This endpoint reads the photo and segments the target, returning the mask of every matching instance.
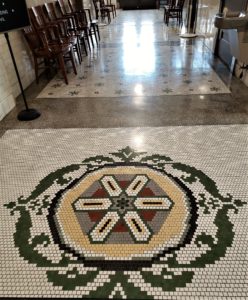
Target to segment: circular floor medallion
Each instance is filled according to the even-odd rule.
[[[81,292],[80,296],[90,295],[92,299],[100,298],[105,299],[110,297],[115,289],[121,285],[127,297],[133,299],[133,295],[138,295],[140,299],[150,297],[151,289],[166,292],[178,291],[192,283],[196,272],[200,271],[204,276],[204,270],[224,258],[234,240],[235,232],[230,216],[237,214],[245,202],[220,189],[215,181],[202,171],[193,166],[178,162],[165,155],[143,153],[127,147],[109,154],[100,155],[85,158],[76,164],[70,164],[53,171],[40,180],[28,197],[20,196],[16,202],[10,202],[6,206],[16,218],[16,231],[13,236],[15,245],[20,255],[27,263],[45,271],[48,282],[64,291]]]

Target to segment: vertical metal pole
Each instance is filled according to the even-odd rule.
[[[188,2],[187,13],[186,30],[187,30],[186,33],[180,34],[180,37],[187,38],[193,38],[197,36],[195,33],[197,20],[198,8],[198,0],[189,0]]]
[[[191,17],[189,21],[189,30],[190,32],[188,33],[192,33],[194,34],[196,30],[197,17],[198,11],[198,0],[192,0],[191,3],[190,9],[191,11],[190,15]]]
[[[21,91],[25,106],[25,110],[21,111],[18,115],[18,120],[21,121],[30,121],[35,119],[39,117],[40,115],[40,114],[37,110],[33,109],[29,109],[27,102],[27,101],[22,84],[19,73],[14,55],[9,38],[9,36],[7,32],[5,33],[4,33],[8,46],[9,50],[13,63],[18,80],[20,87]]]
[[[29,109],[26,98],[22,84],[19,73],[16,62],[11,45],[9,38],[9,34],[8,33],[4,33],[4,35],[6,39],[11,56],[12,60],[15,70],[18,80],[21,91],[25,106],[26,110],[30,110]]]

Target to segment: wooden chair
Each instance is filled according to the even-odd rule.
[[[116,6],[110,2],[112,1],[110,0],[105,1],[108,3],[106,4],[104,0],[100,0],[102,1],[104,6],[108,8],[110,8],[110,9],[112,13],[114,19],[116,16]]]
[[[62,16],[58,14],[55,7],[54,2],[50,2],[48,3],[44,3],[43,8],[43,9],[45,12],[50,21],[63,20],[67,20],[68,24],[69,30],[75,30],[76,26],[75,20],[73,16]]]
[[[81,14],[73,12],[70,12],[68,8],[66,6],[64,2],[64,0],[57,0],[56,4],[57,4],[58,9],[63,17],[66,16],[71,16],[74,18],[76,25],[77,30],[83,31],[84,33],[85,38],[88,45],[89,50],[91,50],[91,45],[94,47],[94,45],[92,33],[89,27],[88,26],[87,21],[83,18]]]
[[[77,29],[74,17],[72,16],[59,16],[56,11],[55,6],[53,2],[49,2],[51,3],[45,3],[43,7],[43,9],[45,12],[50,21],[62,20],[66,20],[68,28],[68,30],[72,36],[73,35],[76,36],[80,44],[81,43],[82,45],[87,56],[88,54],[87,48],[86,46],[84,32]]]
[[[51,68],[51,61],[56,61],[58,64],[58,66],[61,71],[65,81],[68,85],[68,80],[65,67],[65,60],[70,60],[72,64],[75,75],[77,72],[71,43],[66,43],[60,39],[59,34],[58,27],[55,25],[48,25],[42,29],[37,30],[30,26],[25,28],[23,31],[26,40],[30,48],[33,55],[35,67],[36,82],[39,83],[39,75],[38,73],[42,62],[38,62],[42,59],[45,63],[45,68]],[[57,41],[56,43],[50,40],[51,35],[55,36]]]
[[[32,53],[34,61],[34,65],[36,80],[37,85],[39,82],[39,70],[46,70],[51,68],[52,67],[52,63],[50,57],[46,56],[44,52],[43,54],[41,50],[42,48],[42,44],[41,40],[37,34],[30,25],[24,29],[23,28],[23,33],[29,47]]]
[[[167,5],[164,6],[164,21],[168,27],[169,23],[169,19],[172,18],[176,18],[180,25],[182,22],[182,16],[183,8],[185,0],[169,0]]]
[[[110,12],[111,14],[111,9],[109,7],[105,7],[104,3],[102,1],[98,0],[92,0],[93,2],[94,7],[96,16],[96,18],[98,21],[100,16],[103,21],[106,17],[109,25],[111,22],[111,17]]]
[[[90,27],[91,33],[95,38],[96,40],[96,42],[98,42],[96,37],[98,36],[98,40],[100,41],[100,33],[98,24],[98,20],[94,19],[93,21],[90,9],[85,8],[80,10],[77,10],[73,5],[72,1],[70,0],[68,0],[69,7],[71,12],[78,13],[83,15],[82,17],[85,19],[88,24],[89,29]]]
[[[67,43],[71,43],[73,47],[73,49],[77,54],[79,63],[81,64],[82,60],[80,43],[76,35],[71,35],[69,31],[68,32],[67,24],[68,24],[67,20],[51,20],[49,19],[47,14],[45,14],[45,13],[42,6],[35,6],[30,9],[31,19],[33,19],[34,26],[37,28],[51,24],[53,25],[57,25],[60,34],[60,38],[65,42]]]

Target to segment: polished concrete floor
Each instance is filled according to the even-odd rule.
[[[31,122],[19,122],[16,118],[17,114],[23,107],[21,99],[17,99],[17,107],[0,123],[1,133],[8,129],[25,128],[45,128],[130,127],[180,125],[237,124],[248,123],[248,104],[247,100],[248,88],[240,81],[232,76],[227,69],[218,59],[213,56],[202,37],[192,40],[180,39],[178,35],[180,30],[173,21],[168,28],[164,25],[162,19],[162,11],[133,11],[119,12],[118,18],[108,26],[101,28],[102,39],[99,47],[95,48],[88,57],[84,57],[84,63],[78,67],[78,77],[69,73],[70,83],[67,87],[57,74],[50,82],[46,77],[42,77],[39,86],[34,83],[26,90],[30,106],[39,110],[42,114],[40,118]]]

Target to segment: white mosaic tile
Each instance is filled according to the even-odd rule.
[[[0,297],[63,297],[110,298],[199,299],[247,299],[247,210],[248,188],[247,182],[248,168],[248,125],[233,125],[229,126],[207,126],[151,128],[94,129],[28,130],[8,130],[0,140],[1,171],[0,176],[0,216],[1,220],[0,243],[1,272],[0,277]],[[128,220],[128,232],[125,224],[109,228],[105,221],[110,214],[103,214],[98,210],[83,208],[83,203],[99,204],[105,196],[109,199],[105,211],[113,213],[121,220]],[[135,210],[135,202],[144,204],[151,201],[156,207]],[[172,205],[163,208],[159,202],[166,195]],[[100,241],[97,227],[102,233],[107,229],[105,238]],[[77,210],[73,210],[73,199],[77,199]],[[90,240],[91,231],[96,239]],[[150,234],[149,241],[146,234],[149,230]],[[173,238],[168,235],[174,231]],[[144,240],[136,239],[142,235]],[[156,245],[157,236],[160,242]],[[101,185],[103,177],[105,184]]]

